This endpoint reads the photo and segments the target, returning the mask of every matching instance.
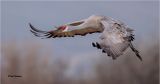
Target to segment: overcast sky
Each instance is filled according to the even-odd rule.
[[[75,2],[71,1],[67,2],[63,1],[60,2],[56,1],[29,1],[23,2],[15,1],[11,2],[7,1],[8,2],[2,2],[2,41],[6,41],[15,39],[19,41],[28,40],[38,40],[47,42],[52,43],[54,47],[55,47],[57,51],[58,49],[63,50],[67,52],[71,52],[73,51],[78,52],[91,51],[95,50],[94,48],[90,47],[91,42],[97,40],[100,34],[88,35],[85,37],[78,36],[77,38],[70,38],[46,40],[35,37],[30,33],[28,24],[29,22],[33,24],[36,27],[43,30],[47,30],[54,29],[54,26],[57,26],[66,23],[86,18],[93,14],[98,15],[108,16],[122,21],[128,25],[135,30],[136,38],[139,39],[143,40],[148,39],[153,39],[153,37],[158,37],[158,7],[158,3],[156,2],[134,1],[112,1],[109,2],[105,1],[91,1]],[[78,51],[74,49],[78,47]]]

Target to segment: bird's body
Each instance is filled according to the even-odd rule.
[[[72,22],[74,23],[65,24],[61,26],[58,27],[57,30],[46,31],[42,31],[35,28],[30,24],[31,29],[32,29],[31,31],[35,36],[51,38],[62,37],[75,37],[73,36],[78,35],[85,36],[86,34],[97,33],[102,33],[100,37],[100,41],[95,43],[92,43],[93,47],[97,47],[98,49],[102,49],[102,52],[108,54],[106,55],[113,57],[111,58],[115,59],[119,56],[123,54],[125,50],[129,47],[133,50],[140,60],[142,60],[142,59],[139,54],[139,53],[133,46],[131,42],[132,41],[134,40],[133,30],[131,29],[126,25],[120,21],[118,21],[108,17],[92,15],[86,19],[80,21]]]

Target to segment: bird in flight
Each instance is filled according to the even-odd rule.
[[[131,49],[140,60],[142,61],[142,59],[140,55],[139,54],[138,50],[132,45],[132,41],[134,40],[134,36],[133,32],[134,30],[130,28],[122,22],[118,20],[114,20],[113,18],[103,16],[93,15],[91,17],[90,15],[87,19],[79,20],[81,21],[77,21],[70,23],[61,25],[57,27],[55,27],[56,29],[48,31],[43,31],[36,28],[30,23],[29,24],[29,25],[31,29],[30,31],[36,36],[38,37],[49,38],[69,37],[74,37],[78,35],[84,36],[88,34],[97,33],[101,33],[100,38],[99,36],[100,41],[96,42],[92,42],[92,46],[102,50],[102,53],[106,53],[106,55],[107,55],[113,59],[115,59],[123,54],[127,48],[131,48]]]

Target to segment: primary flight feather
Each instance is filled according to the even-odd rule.
[[[107,53],[106,54],[114,59],[115,59],[123,54],[125,50],[126,50],[129,46],[134,53],[135,51],[136,56],[141,60],[142,60],[141,56],[139,54],[138,50],[134,48],[134,47],[131,42],[134,40],[133,29],[130,28],[122,22],[117,20],[111,19],[113,18],[108,17],[93,15],[87,18],[88,19],[83,19],[83,20],[70,23],[59,26],[54,30],[48,31],[44,31],[37,29],[32,25],[29,23],[31,30],[30,30],[34,35],[38,37],[49,38],[66,37],[73,37],[77,35],[85,36],[87,34],[98,33],[102,33],[100,37],[100,41],[95,43],[92,43],[93,47],[95,47],[102,50],[103,53]]]

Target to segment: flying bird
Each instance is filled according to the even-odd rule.
[[[99,36],[100,41],[96,42],[92,42],[92,46],[102,50],[102,53],[106,53],[106,55],[107,55],[113,59],[115,59],[123,54],[127,48],[131,48],[131,49],[140,60],[142,61],[142,57],[140,55],[138,50],[133,46],[132,41],[134,40],[134,36],[133,32],[134,30],[130,28],[122,22],[109,17],[94,15],[91,16],[90,15],[87,19],[79,20],[81,21],[77,21],[70,23],[64,24],[54,28],[57,28],[49,31],[43,31],[36,28],[30,23],[29,24],[31,30],[30,30],[35,36],[45,38],[50,38],[67,37],[73,37],[78,35],[83,36],[87,35],[88,34],[97,33],[101,33],[100,38]]]

